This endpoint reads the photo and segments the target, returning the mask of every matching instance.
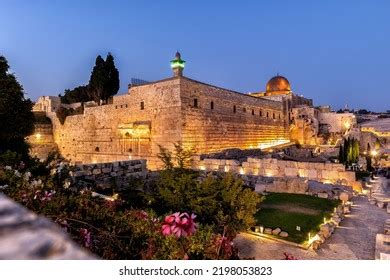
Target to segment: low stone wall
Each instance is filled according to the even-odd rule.
[[[103,189],[107,188],[112,187],[113,183],[119,187],[127,182],[128,182],[129,177],[145,177],[148,172],[146,165],[146,160],[134,160],[124,161],[105,163],[89,164],[77,165],[74,169],[70,174],[74,183],[78,184],[81,182],[89,182],[98,188]]]
[[[200,160],[200,157],[194,157],[193,162],[193,168],[201,170],[231,172],[243,175],[252,175],[270,177],[286,177],[305,178],[312,180],[330,184],[335,184],[351,186],[356,190],[360,190],[361,186],[360,182],[356,182],[355,172],[351,171],[346,171],[344,166],[342,164],[328,163],[304,162],[288,161],[269,158],[253,158],[249,157],[243,162],[235,160],[213,159],[206,159]]]
[[[94,259],[95,257],[74,243],[68,235],[57,225],[45,218],[38,216],[0,193],[0,259],[8,259],[8,260],[23,259]]]

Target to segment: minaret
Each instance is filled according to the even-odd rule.
[[[173,60],[171,60],[171,67],[173,71],[174,75],[174,77],[179,77],[183,76],[183,70],[185,65],[185,61],[181,59],[181,56],[179,52],[177,51]]]

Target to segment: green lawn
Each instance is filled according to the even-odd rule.
[[[278,227],[290,234],[287,240],[298,243],[304,243],[308,238],[309,231],[313,235],[318,232],[320,224],[322,223],[325,217],[330,217],[333,210],[340,202],[311,196],[296,194],[274,193],[272,194],[266,195],[264,200],[261,204],[261,209],[256,214],[257,224],[274,229]],[[300,226],[301,231],[296,231],[296,226]]]

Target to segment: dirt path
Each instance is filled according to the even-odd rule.
[[[385,219],[390,218],[385,209],[381,209],[373,205],[369,204],[367,197],[363,196],[357,196],[352,199],[354,203],[351,214],[347,215],[335,232],[321,247],[317,252],[311,250],[305,250],[278,242],[256,237],[249,234],[241,234],[234,240],[240,251],[240,257],[246,258],[265,259],[282,259],[284,251],[289,253],[300,259],[374,259],[375,253],[375,234],[383,231],[383,226]]]

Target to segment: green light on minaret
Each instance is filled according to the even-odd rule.
[[[181,59],[181,56],[179,52],[177,50],[175,57],[176,58],[170,61],[171,65],[171,67],[172,69],[177,68],[182,68],[182,70],[185,66],[185,61]]]

